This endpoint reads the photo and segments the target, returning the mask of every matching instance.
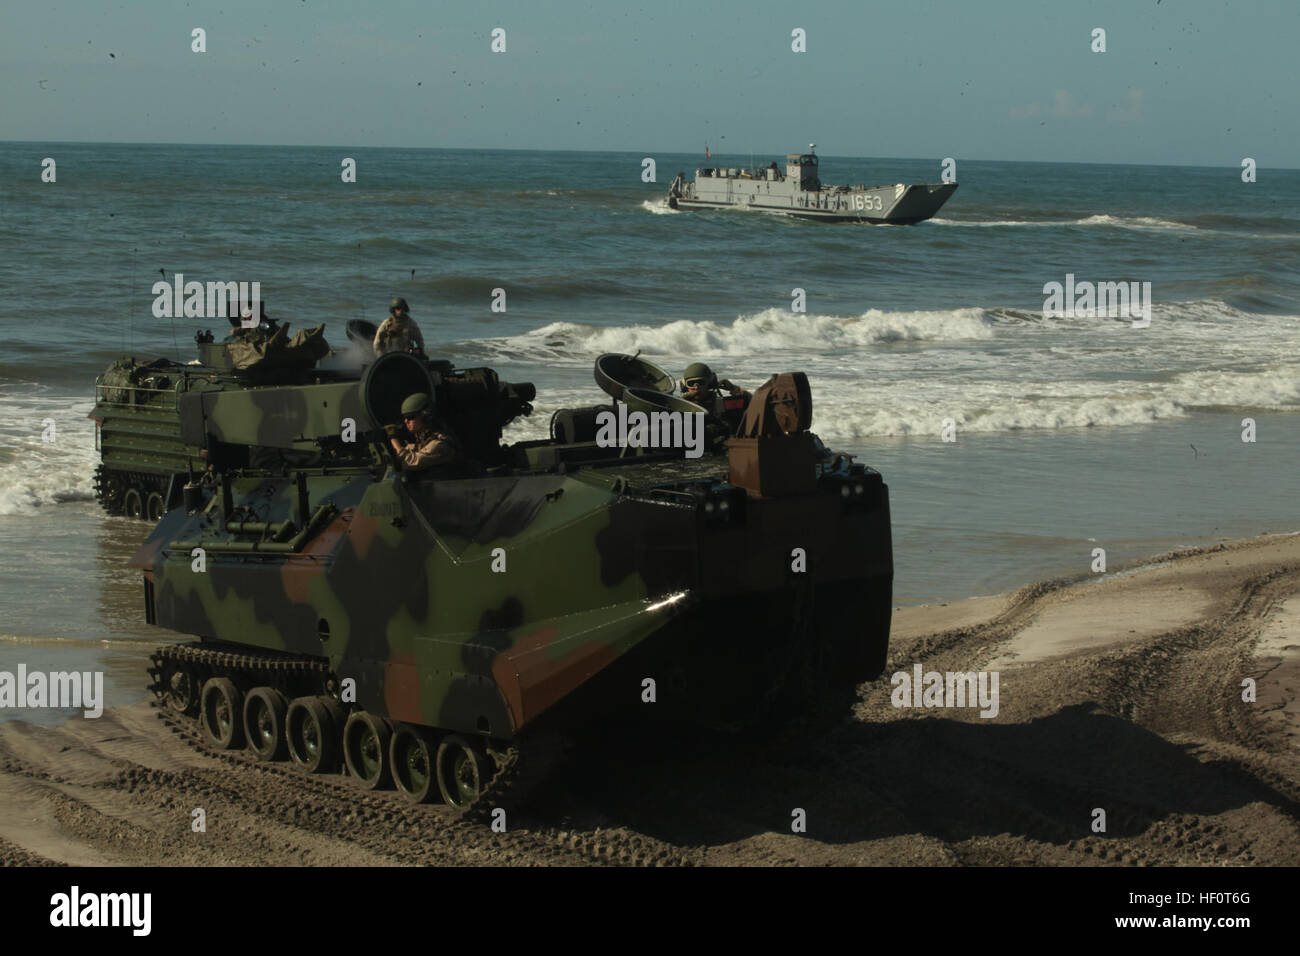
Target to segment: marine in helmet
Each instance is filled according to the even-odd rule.
[[[409,309],[405,298],[393,298],[390,304],[390,314],[378,327],[373,342],[373,349],[377,356],[390,352],[405,352],[414,347],[422,354],[424,350],[424,342],[421,331],[409,314]]]
[[[398,426],[388,426],[387,431],[394,452],[401,462],[404,472],[417,472],[436,465],[454,464],[461,459],[460,447],[454,436],[448,430],[439,430],[434,427],[435,419],[432,400],[427,393],[419,392],[408,396],[400,407],[403,421],[414,440],[404,443],[394,436]]]
[[[725,379],[720,380],[706,364],[696,362],[687,367],[679,383],[683,398],[701,406],[709,413],[721,418],[729,411],[736,411],[728,406],[726,398],[719,394],[719,389],[727,389],[729,399],[739,399],[741,410],[751,397],[749,392]]]

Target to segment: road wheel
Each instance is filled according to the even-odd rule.
[[[393,732],[390,723],[383,718],[363,711],[355,711],[349,717],[343,733],[343,753],[348,771],[367,790],[387,789],[392,785],[391,760],[390,749]]]
[[[118,514],[121,507],[124,484],[120,476],[113,472],[104,469],[102,465],[97,469],[97,492],[103,506],[109,514]]]
[[[186,716],[195,716],[199,711],[202,684],[193,670],[183,664],[171,662],[164,667],[163,682],[163,694],[167,707],[176,713]]]
[[[438,748],[436,762],[438,787],[445,802],[456,809],[465,809],[480,795],[491,779],[491,764],[482,748],[457,734],[452,734],[445,737]]]
[[[165,505],[161,494],[155,491],[148,494],[144,504],[144,515],[146,520],[155,523],[161,518],[165,511]]]
[[[297,697],[289,706],[286,721],[286,735],[289,753],[293,761],[313,773],[327,773],[337,769],[338,765],[340,735],[332,699],[319,697]]]
[[[143,499],[140,490],[135,487],[130,487],[125,492],[123,496],[122,512],[124,516],[136,519],[142,518],[144,511]]]
[[[208,680],[203,686],[200,705],[200,721],[205,737],[216,747],[223,750],[237,749],[243,745],[242,707],[243,693],[227,678],[215,677]]]
[[[249,749],[262,761],[279,761],[287,757],[287,743],[285,731],[288,704],[284,696],[275,689],[268,687],[257,687],[250,692],[245,699],[243,715]]]
[[[435,750],[430,733],[425,728],[401,723],[394,731],[390,746],[390,762],[393,779],[397,787],[411,803],[426,803],[437,792],[435,780],[434,763]]]

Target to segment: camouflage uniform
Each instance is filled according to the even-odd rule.
[[[398,456],[405,471],[409,472],[422,470],[435,465],[452,463],[459,459],[460,453],[459,446],[454,437],[445,433],[422,427],[415,433],[415,441],[403,443]]]
[[[376,356],[395,351],[406,352],[414,343],[423,353],[424,343],[421,331],[413,319],[403,314],[392,314],[381,323],[376,333],[373,343],[373,348]]]

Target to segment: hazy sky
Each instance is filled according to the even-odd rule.
[[[1300,168],[1300,0],[895,0],[845,0],[616,3],[393,0],[219,0],[213,3],[136,0],[119,4],[4,0],[0,15],[0,138],[11,140],[698,151],[707,140],[716,152],[781,154],[815,140],[824,154],[1013,160],[1235,165],[1249,155],[1262,167]],[[193,28],[205,28],[207,53],[191,52]],[[807,53],[791,51],[793,29],[806,30]],[[492,30],[505,30],[506,53],[491,52]],[[1106,53],[1091,52],[1095,27],[1105,28]]]

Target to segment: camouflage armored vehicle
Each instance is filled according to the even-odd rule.
[[[181,440],[178,412],[179,396],[193,392],[251,388],[272,382],[295,384],[357,375],[316,370],[316,363],[330,350],[322,336],[323,326],[299,332],[290,340],[287,326],[235,331],[225,342],[214,342],[210,333],[197,334],[198,359],[188,365],[164,359],[141,363],[130,357],[117,360],[95,382],[95,405],[89,415],[96,423],[96,447],[101,459],[94,476],[96,498],[108,513],[156,521],[168,507],[178,505],[183,484],[207,470],[198,448]]]
[[[811,432],[811,397],[802,374],[776,376],[755,394],[737,434],[694,460],[675,447],[606,447],[595,440],[597,415],[569,414],[558,437],[503,444],[502,427],[531,411],[532,385],[503,383],[488,367],[452,371],[405,353],[375,359],[358,381],[178,393],[181,439],[214,466],[206,484],[186,487],[183,504],[167,512],[131,562],[143,571],[146,620],[199,640],[158,649],[150,673],[162,708],[198,719],[203,737],[220,749],[247,747],[261,760],[289,759],[313,773],[345,768],[367,789],[395,786],[412,802],[440,798],[461,812],[481,813],[522,799],[575,730],[607,721],[661,719],[730,730],[783,720],[829,704],[846,714],[857,685],[883,670],[889,631],[892,570],[888,492],[878,473],[824,448]],[[459,438],[461,460],[417,472],[403,471],[389,442],[404,402],[417,393],[431,395],[439,429]],[[630,387],[658,395],[672,378],[632,356],[600,357],[597,381],[615,401]]]

